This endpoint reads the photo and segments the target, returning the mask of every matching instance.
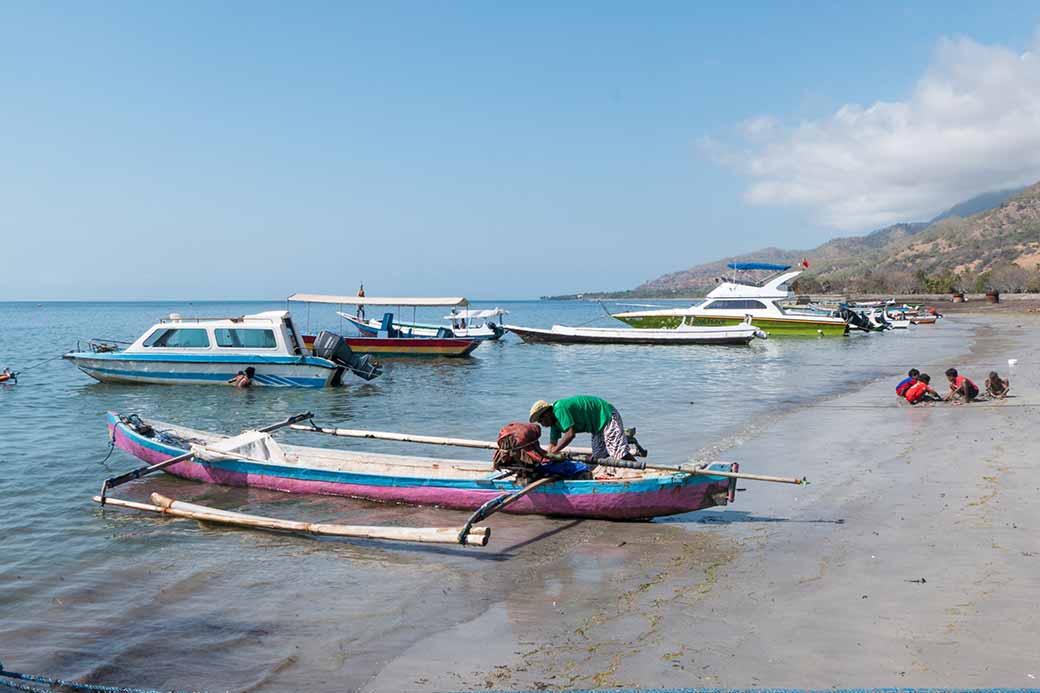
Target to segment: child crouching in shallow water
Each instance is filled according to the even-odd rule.
[[[1006,398],[1010,387],[1009,380],[1001,379],[996,371],[991,371],[986,382],[986,392],[990,397],[1000,399]]]
[[[976,399],[979,394],[979,389],[976,384],[965,376],[959,374],[956,368],[949,368],[945,373],[950,385],[950,390],[945,399],[955,403],[966,402],[970,402]]]
[[[908,377],[899,382],[896,388],[896,393],[898,397],[905,397],[906,392],[912,385],[916,383],[920,374],[919,369],[913,368],[908,371]]]
[[[917,376],[917,380],[905,391],[905,399],[912,405],[924,402],[929,402],[942,401],[943,398],[929,385],[930,381],[928,374],[922,373]]]

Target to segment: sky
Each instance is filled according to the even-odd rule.
[[[639,3],[195,2],[18,3],[0,2],[0,300],[279,299],[293,292],[353,294],[362,280],[369,295],[453,295],[497,299],[628,288],[670,271],[768,246],[807,249],[835,236],[864,233],[892,222],[923,220],[975,194],[1040,181],[1040,3],[879,2]]]

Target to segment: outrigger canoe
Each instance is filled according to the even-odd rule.
[[[197,451],[193,456],[164,468],[167,473],[183,478],[224,485],[256,487],[292,493],[309,493],[342,496],[384,502],[474,510],[505,493],[520,491],[525,487],[483,462],[443,458],[394,455],[278,444],[269,434],[255,430],[233,437],[161,422],[127,418],[110,411],[106,420],[115,446],[152,465]],[[602,478],[550,481],[518,499],[502,512],[620,520],[645,519],[694,511],[731,502],[736,493],[736,478],[724,476],[738,471],[737,463],[716,463],[689,467],[691,473],[645,469],[627,478]]]

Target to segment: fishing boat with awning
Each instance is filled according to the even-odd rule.
[[[795,296],[788,286],[802,273],[802,270],[790,271],[791,266],[765,263],[731,263],[727,267],[739,272],[767,272],[772,273],[761,284],[755,284],[733,278],[722,278],[718,286],[707,295],[706,299],[689,307],[617,313],[612,316],[633,327],[655,329],[676,328],[682,325],[707,326],[736,326],[750,317],[752,325],[765,331],[770,335],[799,335],[824,336],[843,335],[848,332],[848,321],[838,313],[826,315],[785,307],[780,304]]]
[[[446,336],[477,339],[481,341],[496,341],[506,333],[502,324],[502,317],[510,312],[499,308],[479,310],[473,309],[458,309],[453,307],[450,313],[443,317],[449,325],[439,325],[427,323],[401,321],[396,319],[391,323],[394,329],[409,336],[430,337],[442,337]],[[382,328],[381,321],[373,318],[367,319],[338,310],[337,314],[355,327],[363,336],[376,336]],[[497,316],[498,322],[493,321]]]
[[[435,334],[421,334],[407,328],[399,328],[393,312],[385,312],[380,320],[370,322],[364,319],[363,307],[372,305],[385,306],[410,307],[414,310],[421,307],[469,306],[469,301],[463,297],[441,298],[394,298],[349,296],[297,293],[289,297],[288,301],[337,305],[340,309],[337,314],[359,330],[359,336],[342,335],[343,342],[355,353],[371,355],[381,358],[411,358],[415,357],[458,358],[468,356],[483,341],[472,336],[458,337],[447,327],[440,327]],[[360,308],[353,317],[341,309],[351,305]],[[305,344],[312,345],[316,337],[312,335],[304,335]]]

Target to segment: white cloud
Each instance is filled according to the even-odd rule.
[[[977,194],[1031,183],[1040,178],[1040,37],[1028,51],[1020,54],[999,46],[986,46],[967,39],[941,40],[931,63],[906,101],[873,103],[868,108],[849,103],[827,118],[785,127],[773,116],[759,116],[735,125],[740,144],[734,145],[707,138],[700,140],[700,149],[719,162],[740,171],[752,181],[745,198],[754,205],[802,207],[818,222],[842,230],[868,230],[896,222],[921,220]]]

